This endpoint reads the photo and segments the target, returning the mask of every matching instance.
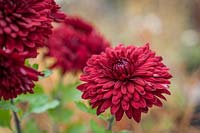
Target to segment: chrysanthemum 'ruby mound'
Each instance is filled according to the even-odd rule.
[[[97,107],[97,115],[103,113],[106,109],[110,108],[111,114],[115,116],[116,120],[118,121],[122,119],[124,112],[130,120],[132,117],[136,122],[140,122],[142,112],[146,113],[150,107],[154,105],[158,106],[162,106],[160,99],[166,100],[163,94],[170,94],[168,88],[170,83],[169,79],[173,76],[171,76],[168,71],[170,69],[166,67],[162,62],[162,57],[156,56],[154,52],[149,49],[149,44],[144,45],[146,46],[140,47],[130,46],[126,47],[122,45],[120,45],[115,48],[107,48],[105,52],[104,52],[99,55],[94,55],[88,60],[87,65],[84,69],[84,73],[82,74],[80,79],[85,82],[77,87],[77,88],[83,92],[82,99],[89,99],[92,107],[93,108]]]
[[[38,76],[42,76],[42,74],[33,69],[28,67],[24,65],[24,61],[26,57],[27,59],[28,53],[22,52],[20,54],[16,54],[10,51],[6,50],[7,51],[0,50],[0,101],[3,97],[4,100],[8,100],[17,97],[17,95],[24,93],[33,93],[32,87],[33,89],[34,85],[33,81],[37,81],[38,80]]]
[[[80,71],[86,65],[86,61],[94,54],[99,54],[103,51],[110,45],[94,28],[91,24],[77,17],[75,17],[67,16],[64,24],[54,30],[53,34],[50,38],[48,42],[48,50],[47,56],[53,57],[57,60],[56,61],[51,68],[58,67],[60,67],[64,73],[68,71]]]
[[[46,45],[46,40],[52,32],[52,27],[51,22],[64,20],[65,16],[65,15],[58,11],[59,8],[54,1],[55,0],[0,0],[0,47],[3,47],[12,51],[15,51],[20,52],[27,51],[32,52],[36,57],[36,51],[37,47],[40,47]]]

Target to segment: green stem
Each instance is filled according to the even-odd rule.
[[[16,127],[17,133],[22,133],[21,130],[20,121],[16,112],[12,111],[14,118],[15,125]],[[14,105],[13,99],[11,99],[11,104]]]
[[[108,120],[108,125],[107,130],[112,131],[112,128],[114,120],[114,116],[112,115]]]

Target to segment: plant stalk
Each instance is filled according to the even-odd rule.
[[[114,116],[112,115],[108,120],[108,125],[107,130],[112,131],[112,128],[114,120]]]
[[[16,127],[17,133],[22,133],[21,130],[21,128],[20,121],[16,112],[14,111],[12,111],[14,118],[14,122]],[[13,99],[11,99],[11,104],[14,105]]]

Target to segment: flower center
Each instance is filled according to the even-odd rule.
[[[129,61],[127,59],[121,58],[122,59],[118,59],[113,65],[113,71],[117,72],[121,74],[122,74],[122,73],[127,75],[128,74],[128,70],[130,66]]]

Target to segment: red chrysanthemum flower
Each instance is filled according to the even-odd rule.
[[[33,69],[28,67],[24,65],[24,60],[29,56],[27,52],[21,52],[20,54],[16,54],[10,51],[6,50],[7,51],[0,50],[0,100],[3,98],[5,100],[11,99],[17,97],[17,95],[24,93],[33,93],[32,87],[33,89],[34,85],[33,81],[37,81],[38,80],[38,76],[42,76],[42,74]]]
[[[64,24],[59,27],[54,31],[52,36],[50,37],[48,46],[49,50],[47,54],[47,56],[53,57],[57,60],[56,61],[52,67],[52,68],[56,67],[60,67],[64,73],[67,71],[78,71],[82,69],[86,64],[86,61],[90,58],[92,54],[99,54],[103,51],[110,45],[98,32],[96,32],[94,28],[89,23],[85,22],[81,19],[76,17],[69,17],[69,15],[66,19]]]
[[[54,21],[59,21],[63,19],[64,21],[64,14],[60,13],[58,9],[59,9],[58,5],[53,1],[55,0],[0,0],[0,47],[2,47],[10,50],[13,51],[21,52],[26,51],[32,52],[36,56],[37,50],[36,52],[37,47],[40,47],[46,45],[46,40],[52,32],[52,27],[51,22]]]
[[[64,21],[66,16],[64,16],[66,15],[59,10],[60,8],[60,6],[56,4],[57,3],[53,0],[46,0],[47,2],[47,4],[48,2],[51,7],[50,10],[51,8],[50,18],[51,18],[56,22],[63,22]]]
[[[104,52],[99,55],[94,55],[88,60],[87,65],[84,69],[84,73],[82,74],[80,79],[85,82],[79,86],[77,88],[83,92],[82,99],[89,99],[91,104],[92,108],[98,107],[97,110],[97,115],[101,114],[104,111],[109,108],[112,115],[114,115],[117,121],[121,120],[124,113],[124,111],[129,119],[133,118],[135,121],[139,122],[141,118],[141,112],[147,112],[149,107],[153,107],[151,105],[162,106],[160,99],[165,99],[163,93],[170,94],[168,88],[170,83],[169,79],[172,77],[168,71],[169,69],[162,63],[162,59],[160,56],[156,56],[149,48],[148,44],[142,47],[129,46],[127,47],[120,45],[115,48],[107,48],[105,52]]]

